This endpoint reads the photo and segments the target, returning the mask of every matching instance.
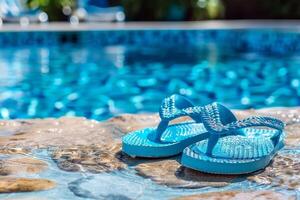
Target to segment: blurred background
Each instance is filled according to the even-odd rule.
[[[300,1],[296,0],[290,0],[286,1],[278,0],[254,0],[250,1],[238,0],[160,0],[91,0],[90,3],[96,6],[104,7],[115,6],[119,5],[123,7],[126,15],[126,20],[131,21],[176,21],[181,20],[185,21],[215,19],[278,19],[282,18],[291,19],[295,19],[300,17]],[[75,0],[28,0],[27,4],[32,8],[38,7],[45,11],[49,16],[49,20],[67,20],[67,16],[68,12],[64,14],[64,10],[71,8],[74,9],[77,7],[79,2]]]
[[[31,12],[36,11],[43,12],[43,16],[40,16],[40,21],[85,21],[149,21],[190,21],[199,20],[222,19],[298,19],[300,16],[300,1],[294,0],[285,1],[279,0],[254,0],[250,1],[238,0],[150,0],[152,1],[144,0],[0,0],[0,16],[5,19],[11,17],[24,16],[24,12]],[[92,18],[87,19],[88,14],[95,14]]]

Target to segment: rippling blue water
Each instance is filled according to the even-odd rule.
[[[154,47],[140,46],[107,46],[99,47],[83,45],[64,45],[48,47],[12,47],[0,48],[0,118],[25,118],[71,116],[82,116],[101,120],[121,113],[156,112],[162,98],[173,93],[179,93],[190,97],[197,104],[204,104],[214,101],[220,101],[234,108],[242,108],[276,106],[294,106],[300,104],[300,54],[296,53],[288,55],[265,54],[220,47],[214,42],[200,47],[178,46],[158,46]]]

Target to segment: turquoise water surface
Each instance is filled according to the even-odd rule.
[[[200,47],[190,46],[147,46],[113,45],[100,47],[71,44],[64,44],[45,47],[33,46],[0,48],[0,117],[4,119],[71,116],[81,116],[101,120],[122,113],[156,112],[158,108],[162,98],[173,93],[179,93],[193,99],[195,103],[200,105],[215,101],[220,101],[232,108],[251,108],[278,106],[295,106],[300,104],[300,53],[295,52],[291,54],[275,54],[221,47],[214,43],[209,43]]]

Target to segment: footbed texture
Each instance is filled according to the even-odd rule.
[[[244,136],[238,135],[233,136],[227,136],[219,139],[217,143],[214,147],[212,151],[212,156],[217,158],[244,159],[249,159],[262,157],[268,155],[273,151],[274,147],[273,142],[268,138],[261,136],[251,138]],[[205,154],[207,150],[208,140],[202,140],[204,141],[197,142],[195,147],[193,149],[196,153],[200,153]]]
[[[203,124],[199,123],[192,123],[188,122],[190,123],[182,123],[174,125],[169,126],[163,134],[162,134],[160,142],[155,141],[156,128],[147,128],[133,132],[128,134],[123,137],[123,143],[134,146],[162,146],[172,144],[172,143],[176,143],[195,136],[200,134],[206,132],[205,128],[204,128]]]

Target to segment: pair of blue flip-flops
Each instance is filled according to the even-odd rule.
[[[183,166],[204,172],[220,174],[241,174],[253,172],[266,167],[275,155],[284,145],[283,122],[277,119],[270,117],[251,117],[241,120],[237,120],[233,113],[226,107],[218,103],[214,103],[204,106],[195,106],[188,100],[184,97],[179,95],[173,95],[163,100],[159,113],[161,120],[157,128],[147,128],[129,133],[122,138],[122,150],[127,154],[134,157],[150,157],[155,158],[172,156],[182,153],[181,162]],[[187,116],[194,120],[190,122],[185,122],[169,125],[169,121],[183,116]]]

